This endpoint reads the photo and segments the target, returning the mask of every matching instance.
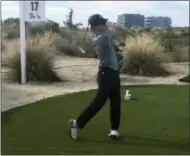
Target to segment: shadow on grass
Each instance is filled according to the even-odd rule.
[[[140,146],[147,146],[152,147],[167,148],[176,149],[180,150],[185,151],[190,154],[190,149],[189,151],[190,143],[190,142],[180,143],[182,142],[175,142],[163,140],[159,140],[148,138],[139,137],[135,136],[124,135],[118,140],[112,140],[114,141],[107,140],[109,141],[101,140],[93,140],[84,138],[80,138],[80,139],[76,141],[83,142],[95,143],[102,144],[113,144],[123,146],[129,145]]]
[[[134,101],[138,99],[136,97],[132,97],[130,100]]]
[[[180,82],[183,82],[190,83],[190,74],[184,77],[179,79]]]
[[[3,112],[1,112],[1,125],[2,131],[4,128],[4,126],[10,122],[13,115],[20,112],[18,111],[23,108],[21,107],[16,107],[18,108],[11,109],[7,111]]]

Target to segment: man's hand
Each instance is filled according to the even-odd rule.
[[[114,45],[115,51],[117,52],[121,50],[117,47],[119,46]]]
[[[123,42],[119,44],[118,47],[121,46],[125,46],[125,43]]]

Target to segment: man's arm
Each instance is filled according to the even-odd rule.
[[[125,46],[125,43],[124,42],[119,43],[119,45],[116,44],[115,41],[116,40],[118,39],[119,41],[120,42],[120,41],[114,32],[110,31],[111,34],[114,42],[114,47],[116,52],[119,52],[122,51],[118,48],[121,46]]]
[[[111,41],[110,43],[110,38],[107,36],[101,36],[97,41],[95,45],[95,53],[96,51],[97,55],[100,55],[106,51],[108,51],[108,52],[112,50]]]

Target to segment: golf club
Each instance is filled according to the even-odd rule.
[[[121,46],[125,46],[125,43],[121,41],[121,39],[117,37],[117,38],[120,43],[118,46],[118,47]],[[85,40],[87,31],[88,31],[89,24],[88,24],[86,29],[85,32],[84,36],[82,40],[83,42]],[[77,47],[80,51],[82,53],[86,53],[84,49],[82,47],[78,46]],[[114,32],[112,29],[111,30]]]
[[[80,51],[82,53],[86,53],[84,49],[82,47],[78,46],[77,47]]]
[[[85,54],[87,52],[80,46],[78,46],[75,44],[81,53]],[[88,24],[86,29],[85,32],[84,36],[82,40],[83,42],[85,40],[87,31],[88,31],[89,24]]]
[[[83,42],[85,40],[87,31],[88,31],[89,24],[88,24],[86,29],[85,32],[83,39]]]

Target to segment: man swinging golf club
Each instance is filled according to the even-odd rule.
[[[88,20],[92,34],[92,40],[95,50],[96,54],[97,54],[100,61],[98,74],[97,75],[98,88],[97,91],[95,98],[91,101],[87,108],[81,113],[77,119],[71,119],[69,122],[69,127],[70,135],[72,139],[77,139],[78,133],[78,129],[82,129],[95,115],[104,105],[106,103],[107,99],[110,99],[110,120],[111,122],[110,133],[107,135],[113,139],[118,139],[119,135],[118,128],[119,130],[120,120],[121,109],[120,90],[120,83],[119,70],[119,66],[114,46],[114,40],[112,34],[108,29],[106,25],[108,19],[104,19],[101,15],[97,14],[93,14]]]

